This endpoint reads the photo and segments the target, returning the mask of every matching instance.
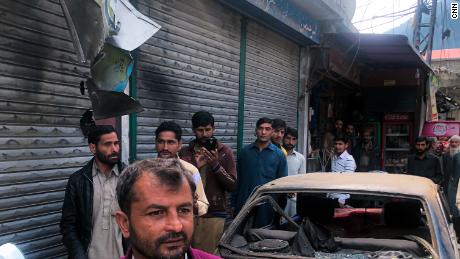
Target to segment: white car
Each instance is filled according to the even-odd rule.
[[[428,179],[410,175],[362,173],[345,174],[335,173],[311,173],[303,175],[289,176],[272,181],[258,188],[248,200],[221,238],[219,246],[220,255],[224,258],[362,258],[460,258],[456,237],[444,197],[438,190],[438,186]],[[288,198],[297,197],[297,215],[289,218],[282,208]],[[350,195],[344,206],[331,198],[333,193]]]

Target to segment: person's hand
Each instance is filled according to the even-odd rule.
[[[195,153],[194,157],[197,165],[198,170],[199,169],[205,165],[207,164],[207,160],[200,150],[199,152]]]
[[[218,166],[219,162],[219,156],[217,150],[214,150],[210,151],[203,147],[201,149],[201,153],[204,157],[209,165],[214,168],[214,167]]]
[[[291,199],[296,197],[296,193],[289,193],[287,194],[288,198],[290,198]]]

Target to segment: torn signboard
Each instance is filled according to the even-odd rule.
[[[144,110],[140,103],[123,93],[126,87],[134,66],[132,57],[129,52],[140,46],[158,31],[162,27],[139,12],[126,0],[60,0],[68,24],[70,28],[73,41],[81,62],[91,64],[91,77],[86,82],[95,118],[99,119],[123,115]]]

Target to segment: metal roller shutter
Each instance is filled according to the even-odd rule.
[[[137,53],[137,86],[139,100],[146,110],[138,114],[137,123],[137,159],[154,156],[154,131],[163,120],[173,120],[179,123],[184,129],[184,140],[186,144],[193,134],[191,128],[191,117],[194,112],[201,110],[206,110],[212,113],[216,120],[216,135],[218,139],[236,149],[238,113],[240,21],[241,17],[232,10],[216,1],[210,0],[161,0],[157,1],[138,0],[136,6],[142,13],[149,16],[162,26],[161,30],[144,44]]]
[[[299,46],[293,42],[257,23],[253,21],[248,21],[247,34],[247,39],[245,93],[244,144],[251,143],[255,139],[254,135],[255,123],[259,117],[280,118],[285,120],[288,126],[296,127],[297,121],[297,109],[299,70]]]
[[[0,23],[0,204],[0,244],[11,242],[19,245],[26,258],[50,258],[61,257],[66,254],[59,232],[59,223],[65,186],[69,175],[89,160],[90,154],[85,141],[79,129],[79,118],[86,108],[91,106],[88,99],[80,94],[78,84],[89,71],[78,63],[76,55],[61,7],[58,0],[1,0],[0,7],[1,16]]]

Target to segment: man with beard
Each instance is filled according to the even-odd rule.
[[[283,138],[283,146],[287,152],[287,159],[288,175],[306,174],[306,161],[304,155],[294,150],[297,143],[298,135],[298,131],[293,128],[287,127],[286,132]],[[290,216],[294,216],[296,213],[296,194],[289,194],[288,196],[287,205],[285,209],[286,213]]]
[[[372,141],[371,130],[365,130],[360,141],[359,140],[356,147],[353,152],[353,156],[355,160],[357,167],[357,172],[366,172],[376,170],[380,170],[379,162],[380,164],[379,147]]]
[[[285,121],[281,119],[274,119],[273,122],[273,131],[271,139],[271,142],[277,147],[281,149],[285,156],[289,155],[288,154],[286,150],[282,145],[282,143],[286,130],[287,126]]]
[[[287,164],[285,154],[271,142],[271,137],[273,133],[272,120],[268,118],[260,118],[256,123],[255,134],[257,138],[256,141],[242,148],[239,154],[237,166],[237,186],[232,196],[232,204],[235,214],[239,212],[254,189],[259,186],[281,177],[287,176]],[[273,210],[267,207],[261,207],[257,212],[255,226],[263,226],[271,222],[273,215]]]
[[[344,123],[343,122],[341,119],[337,119],[335,122],[335,127],[333,133],[335,137],[344,137],[344,132],[343,127]]]
[[[63,241],[70,258],[87,259],[108,259],[119,258],[123,253],[122,235],[115,221],[114,213],[118,208],[115,190],[120,173],[123,167],[120,161],[119,151],[120,149],[118,136],[113,126],[105,125],[103,126],[95,126],[90,131],[88,137],[89,148],[94,157],[81,169],[71,175],[68,181],[65,194],[60,225]]]
[[[178,153],[181,148],[182,144],[182,130],[180,126],[176,123],[172,121],[166,121],[161,123],[155,132],[155,147],[159,158],[178,158]],[[197,213],[199,217],[207,213],[209,203],[204,191],[203,185],[200,173],[196,167],[188,162],[181,159],[179,159],[185,169],[185,172],[191,175],[195,182],[197,188],[196,192],[198,205],[197,208]]]
[[[357,138],[355,130],[353,125],[351,124],[347,124],[345,128],[345,133],[344,131],[345,136],[348,140],[349,141],[347,151],[349,154],[354,155],[353,153],[355,149],[357,146]]]
[[[234,156],[231,148],[214,139],[215,126],[214,125],[214,117],[209,112],[203,111],[199,111],[192,116],[192,128],[196,138],[190,142],[188,146],[183,146],[179,153],[180,158],[194,165],[199,169],[205,190],[206,197],[210,202],[207,214],[196,219],[195,232],[192,243],[193,247],[203,250],[210,253],[214,252],[224,230],[224,225],[227,212],[226,191],[233,191],[236,184],[236,168]],[[208,143],[214,143],[210,147]]]
[[[416,153],[408,157],[407,162],[406,169],[406,173],[413,175],[425,177],[430,179],[437,184],[441,184],[443,179],[443,174],[440,159],[428,153],[429,145],[426,137],[420,136],[415,139],[415,147]]]
[[[121,175],[117,188],[118,202],[121,210],[117,211],[115,217],[124,237],[129,239],[131,246],[123,259],[158,259],[162,258],[177,259],[191,258],[196,259],[214,259],[219,257],[191,248],[190,244],[194,229],[194,209],[195,185],[194,181],[178,159],[167,159],[157,158],[143,160],[130,165]]]
[[[453,217],[453,221],[456,232],[460,235],[460,215],[457,206],[456,202],[457,198],[458,186],[460,175],[460,136],[454,134],[449,140],[449,152],[443,154],[442,158],[444,173],[444,180],[443,185],[444,191],[447,197],[449,207]]]
[[[449,201],[449,196],[454,195],[455,197],[456,193],[451,193],[454,191],[453,184],[454,186],[453,158],[460,150],[460,136],[456,135],[454,135],[448,140],[449,144],[449,148],[447,152],[442,155],[442,162],[444,177],[442,185],[444,192],[448,199]],[[449,190],[450,187],[450,192]]]

